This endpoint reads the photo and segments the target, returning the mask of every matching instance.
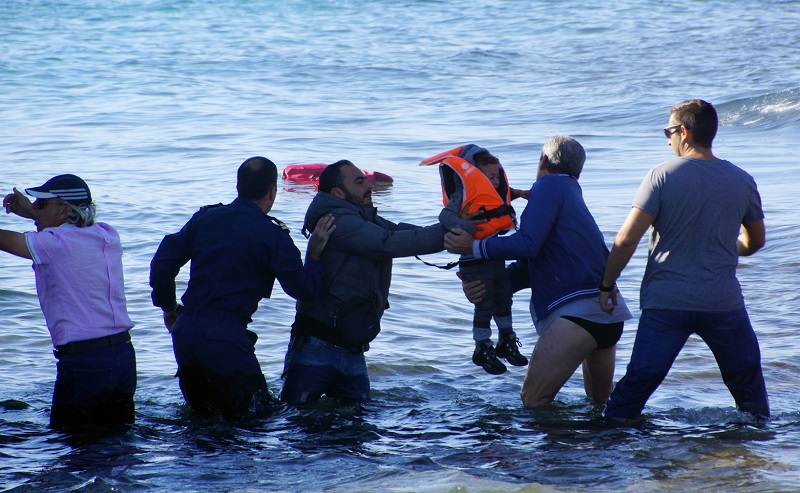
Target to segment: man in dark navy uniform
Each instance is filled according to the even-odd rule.
[[[166,235],[151,262],[150,280],[153,304],[163,309],[165,326],[171,331],[181,390],[188,404],[203,415],[218,411],[226,419],[238,419],[271,399],[266,382],[255,354],[257,335],[246,329],[262,298],[269,298],[276,278],[284,291],[295,299],[309,301],[318,296],[323,283],[323,270],[319,258],[334,227],[332,216],[328,215],[317,226],[309,239],[305,265],[284,224],[267,215],[274,203],[277,192],[277,167],[265,157],[253,157],[242,163],[237,174],[238,197],[230,204],[202,207],[177,234]],[[180,270],[190,259],[191,263],[188,287],[182,298],[183,306],[177,305],[175,279]]]

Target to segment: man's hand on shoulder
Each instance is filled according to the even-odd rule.
[[[327,214],[317,221],[316,226],[311,235],[308,242],[306,255],[307,257],[315,260],[319,260],[330,236],[336,228],[334,224],[334,216],[331,214]]]

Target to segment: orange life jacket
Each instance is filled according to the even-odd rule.
[[[420,166],[427,165],[439,164],[443,199],[443,203],[446,207],[451,197],[456,190],[456,179],[461,181],[463,194],[460,215],[469,206],[466,212],[470,214],[482,211],[475,219],[488,219],[488,221],[477,226],[483,230],[475,232],[474,237],[479,240],[498,234],[502,234],[512,229],[516,229],[516,215],[511,205],[510,187],[502,165],[500,167],[500,190],[495,189],[488,177],[470,162],[459,156],[463,145],[421,161]]]

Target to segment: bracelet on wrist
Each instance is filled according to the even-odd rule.
[[[602,281],[601,282],[598,287],[598,289],[602,292],[612,292],[615,288],[614,283],[610,286],[605,286]]]

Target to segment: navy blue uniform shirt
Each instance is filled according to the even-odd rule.
[[[276,277],[285,292],[296,299],[309,301],[317,295],[323,284],[323,269],[319,261],[309,259],[305,265],[285,226],[264,213],[255,202],[238,198],[228,205],[207,206],[200,209],[178,233],[165,236],[151,262],[150,281],[153,305],[170,310],[176,306],[175,279],[182,266],[191,260],[190,275],[187,289],[181,299],[186,307],[210,309],[236,313],[246,320],[250,320],[262,298],[270,298]]]

